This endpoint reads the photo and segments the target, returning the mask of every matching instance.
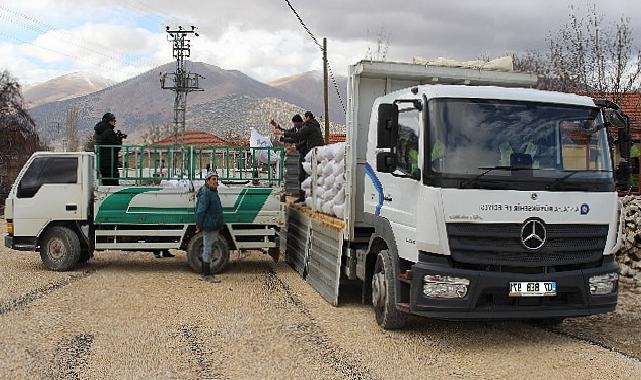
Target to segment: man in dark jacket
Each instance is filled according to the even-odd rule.
[[[324,140],[319,122],[317,121],[311,111],[306,111],[304,115],[304,121],[301,127],[298,131],[292,130],[283,130],[283,142],[287,143],[294,144],[296,149],[301,155],[303,157],[315,147],[324,145]]]
[[[219,231],[224,227],[223,216],[223,209],[217,189],[218,185],[218,175],[211,172],[206,175],[205,184],[198,192],[195,213],[196,224],[198,230],[203,232],[202,274],[203,280],[215,283],[221,282],[211,272],[211,260],[212,248],[217,245],[219,237]]]
[[[96,145],[108,145],[100,147],[97,153],[99,154],[99,167],[102,180],[102,185],[107,186],[119,186],[118,155],[120,149],[119,145],[122,145],[122,136],[114,131],[116,120],[115,116],[111,113],[106,113],[100,122],[95,125],[94,130],[95,130],[94,139]]]
[[[276,129],[283,132],[298,132],[302,126],[304,121],[302,117],[298,114],[296,114],[292,117],[291,121],[293,126],[292,127],[287,129],[283,128],[277,123],[272,119],[269,123]]]
[[[295,148],[300,154],[299,179],[299,186],[305,180],[308,175],[303,169],[302,163],[306,154],[315,147],[324,145],[324,140],[319,122],[315,118],[311,111],[306,111],[304,115],[304,122],[298,131],[290,130],[283,130],[283,142],[293,144]],[[304,192],[301,188],[299,200],[304,202]]]

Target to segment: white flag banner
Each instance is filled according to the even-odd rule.
[[[269,138],[261,134],[254,128],[252,128],[250,138],[250,147],[255,148],[263,148],[272,147],[272,143]],[[274,163],[278,162],[280,158],[277,152],[270,150],[265,149],[263,150],[255,150],[255,155],[257,160],[262,163]]]

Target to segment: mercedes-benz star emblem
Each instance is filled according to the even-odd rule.
[[[537,200],[538,196],[538,194],[536,193],[532,193],[531,195],[531,199],[533,200]]]
[[[536,250],[540,248],[545,244],[546,238],[546,231],[545,227],[543,223],[540,219],[529,219],[525,221],[521,230],[521,239],[522,245],[526,248],[530,250]]]

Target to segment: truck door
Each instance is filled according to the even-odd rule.
[[[83,201],[83,194],[81,180],[82,176],[79,166],[79,157],[56,155],[49,156],[37,156],[31,160],[27,169],[19,180],[15,192],[13,209],[15,234],[19,236],[38,236],[44,227],[52,220],[75,220],[81,218],[83,207],[87,207]]]
[[[419,159],[420,147],[420,135],[421,112],[415,108],[399,108],[399,136],[396,148],[397,170],[395,174],[381,173],[384,196],[384,202],[380,214],[388,219],[393,229],[400,256],[407,258],[417,256],[416,241],[416,235],[417,217],[420,213],[418,196],[421,184],[420,175],[420,164],[422,160]]]

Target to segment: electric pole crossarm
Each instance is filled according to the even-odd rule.
[[[160,80],[162,89],[167,89],[175,92],[174,111],[174,144],[177,145],[179,133],[184,135],[185,129],[185,120],[187,104],[187,93],[195,91],[204,91],[199,85],[199,79],[204,77],[198,74],[186,71],[184,67],[184,59],[190,57],[190,41],[186,36],[191,35],[198,36],[195,25],[186,30],[181,26],[176,29],[171,29],[168,25],[166,29],[168,41],[172,42],[173,52],[173,56],[176,60],[176,70],[172,73],[162,73]]]

